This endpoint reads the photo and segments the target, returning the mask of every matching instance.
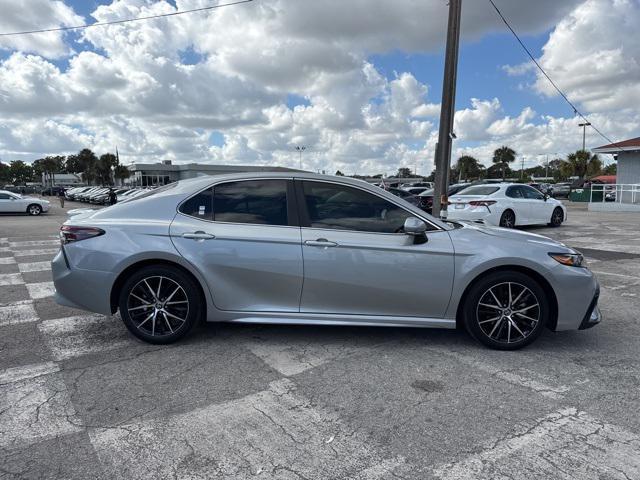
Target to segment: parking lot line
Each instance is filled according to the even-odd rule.
[[[603,478],[618,479],[640,478],[640,437],[617,426],[602,422],[575,408],[563,408],[539,420],[533,425],[524,426],[517,432],[490,445],[486,449],[463,460],[441,466],[434,471],[436,477],[451,480],[469,480],[481,478],[514,478],[514,467],[518,471],[517,479],[537,479],[541,478],[595,480]]]
[[[9,274],[4,274],[0,275],[0,286],[16,285],[20,285],[25,283],[20,273],[13,273]]]
[[[51,296],[55,293],[55,288],[53,282],[41,282],[37,283],[33,283],[25,285],[28,291],[29,295],[31,299],[40,299],[45,298]]]
[[[46,363],[26,365],[10,368],[0,372],[0,385],[3,385],[37,377],[57,372],[60,370],[58,364],[54,362],[46,362]]]
[[[59,251],[59,247],[57,248],[50,248],[38,249],[22,250],[12,251],[15,257],[25,256],[46,255],[51,255],[55,254]]]
[[[10,304],[0,305],[0,326],[22,323],[35,322],[39,320],[32,301],[28,300],[28,301],[15,302]]]
[[[609,272],[599,271],[592,270],[592,273],[594,273],[598,275],[606,275],[632,279],[636,280],[640,280],[640,276],[636,276],[621,274]]]
[[[48,239],[44,240],[37,240],[23,241],[7,242],[11,248],[17,247],[36,246],[57,245],[61,242],[57,239]]]
[[[46,271],[51,269],[51,261],[43,261],[41,262],[19,263],[18,267],[21,273],[34,272],[42,271]]]
[[[16,262],[15,258],[13,257],[4,257],[0,258],[0,265],[2,265],[15,264]]]

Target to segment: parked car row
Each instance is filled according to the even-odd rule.
[[[549,195],[532,186],[518,183],[489,183],[485,181],[456,184],[450,186],[447,193],[449,199],[448,212],[448,220],[464,220],[508,228],[524,225],[545,224],[556,227],[561,225],[566,218],[566,209],[562,203]],[[389,188],[389,192],[420,208],[428,213],[432,213],[434,189],[426,190],[418,195],[414,195],[405,190]]]
[[[119,202],[133,198],[150,190],[150,188],[121,188],[94,186],[95,187],[86,186],[69,189],[65,191],[65,197],[69,200],[84,202],[99,205],[107,205],[110,201],[110,190],[113,188],[117,198],[117,202]]]

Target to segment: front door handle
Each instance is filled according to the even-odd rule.
[[[215,235],[210,234],[202,231],[198,231],[194,232],[182,233],[182,237],[186,239],[201,240],[206,240],[215,239]]]
[[[336,242],[328,241],[329,240],[322,238],[320,238],[316,240],[308,240],[304,242],[304,244],[309,246],[328,247],[335,247],[338,245]]]

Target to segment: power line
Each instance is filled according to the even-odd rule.
[[[14,32],[0,33],[0,37],[16,36],[43,33],[74,30],[83,29],[93,27],[127,23],[174,16],[212,10],[251,2],[254,0],[239,0],[234,2],[187,10],[178,11],[174,12],[149,16],[118,20],[103,22],[97,22],[90,24],[71,26],[66,26],[53,28]]]
[[[505,17],[496,5],[493,0],[489,0],[490,4],[492,5],[496,12],[524,50],[535,65],[564,100],[570,105],[574,112],[574,114],[582,118],[586,123],[590,123],[592,128],[602,137],[612,144],[616,143],[595,126],[585,115],[580,112],[573,102],[571,102],[567,96],[551,78],[539,63],[509,23]]]

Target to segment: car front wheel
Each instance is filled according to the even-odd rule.
[[[35,204],[31,204],[27,209],[27,213],[30,215],[35,216],[40,215],[42,211],[42,207],[39,205]]]
[[[155,344],[165,344],[172,343],[184,337],[198,322],[203,312],[200,290],[191,277],[179,269],[171,266],[159,265],[143,267],[128,278],[124,283],[121,290],[119,300],[119,307],[121,318],[130,332],[143,341]]]
[[[474,338],[490,348],[501,350],[516,350],[533,342],[542,332],[549,317],[549,307],[544,290],[534,279],[523,273],[515,271],[494,272],[476,282],[467,294],[462,310],[465,327]]]
[[[558,207],[556,208],[555,208],[552,214],[549,224],[549,226],[554,227],[560,227],[564,220],[564,213],[562,209]]]

